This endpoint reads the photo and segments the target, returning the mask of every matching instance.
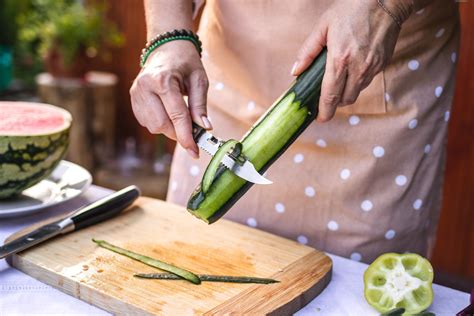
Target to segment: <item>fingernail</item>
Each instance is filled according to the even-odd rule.
[[[291,70],[291,75],[293,75],[294,77],[296,69],[298,65],[298,62],[295,62],[293,65],[292,69]]]
[[[197,159],[199,158],[199,154],[193,150],[191,149],[187,149],[188,154],[192,157],[192,158]]]
[[[201,117],[204,127],[209,130],[213,128],[212,125],[207,116],[204,115]]]

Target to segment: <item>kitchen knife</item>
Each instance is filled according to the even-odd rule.
[[[106,220],[111,218],[119,214],[130,205],[139,197],[140,193],[139,189],[135,186],[130,186],[81,208],[76,211],[71,215],[52,223],[42,226],[27,234],[9,242],[0,247],[0,259],[29,248],[53,237],[75,231]]]
[[[270,184],[274,182],[267,179],[258,172],[250,161],[244,158],[242,159],[238,159],[228,154],[226,154],[222,160],[221,163],[230,170],[243,179],[256,184]],[[219,148],[223,143],[223,141],[214,136],[203,128],[193,122],[193,137],[199,148],[200,148],[212,156],[216,153]]]

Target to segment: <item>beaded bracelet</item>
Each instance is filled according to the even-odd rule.
[[[145,47],[142,51],[140,58],[140,66],[144,67],[146,61],[149,56],[155,49],[164,44],[171,41],[178,40],[186,40],[192,42],[196,48],[200,56],[202,52],[202,44],[197,34],[196,34],[190,30],[183,29],[179,30],[175,29],[175,30],[158,35],[148,42],[147,42]]]
[[[386,7],[384,1],[380,0],[377,0],[378,5],[393,19],[400,29],[401,29],[402,25],[402,21]]]

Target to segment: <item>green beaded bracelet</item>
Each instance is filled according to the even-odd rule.
[[[146,46],[142,51],[140,58],[140,66],[143,68],[148,58],[153,51],[160,46],[168,42],[176,40],[186,40],[192,42],[196,48],[200,57],[202,52],[202,44],[198,36],[191,31],[182,29],[184,30],[174,30],[171,32],[167,32],[163,34],[157,36],[145,45]]]

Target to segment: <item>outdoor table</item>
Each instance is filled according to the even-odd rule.
[[[0,315],[56,314],[79,315],[108,315],[109,313],[59,291],[48,285],[42,283],[8,265],[5,260],[0,260]],[[338,256],[328,254],[333,261],[333,272],[331,282],[323,292],[305,307],[295,314],[299,316],[306,315],[379,315],[367,302],[363,295],[363,274],[368,265]],[[25,227],[49,217],[69,211],[98,199],[112,192],[111,190],[92,185],[82,196],[48,210],[44,210],[32,215],[8,219],[0,219],[0,242],[11,234]],[[434,303],[428,310],[439,316],[454,315],[469,304],[469,294],[438,285],[434,285]]]

